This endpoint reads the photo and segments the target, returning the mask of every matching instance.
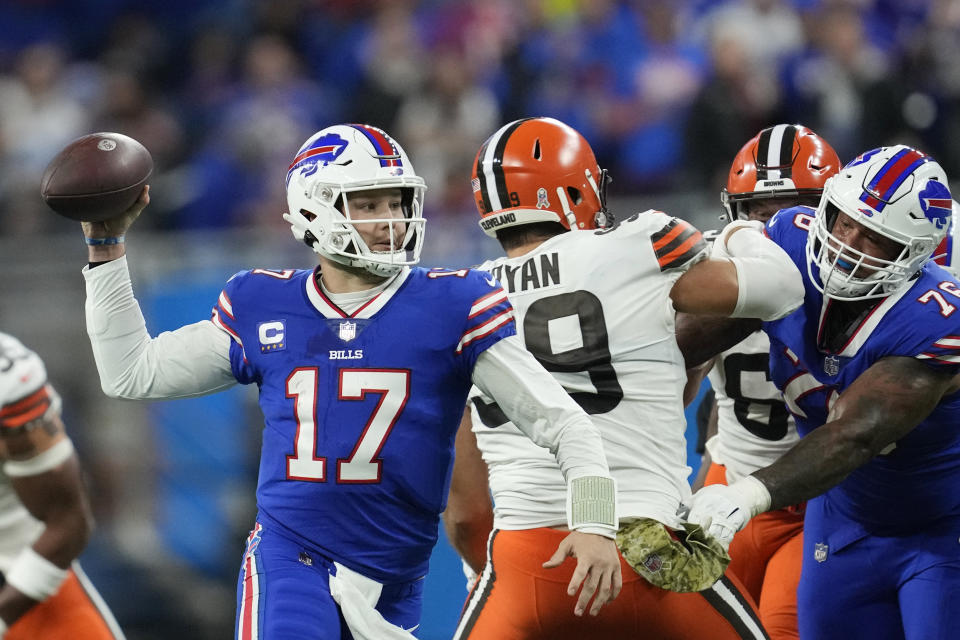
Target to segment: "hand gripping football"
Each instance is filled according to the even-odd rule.
[[[124,212],[137,200],[153,170],[153,160],[147,149],[134,139],[119,133],[102,132],[86,135],[73,141],[57,154],[46,168],[41,183],[41,194],[45,202],[57,213],[73,220],[97,222],[114,217]]]

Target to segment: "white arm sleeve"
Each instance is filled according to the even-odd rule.
[[[788,254],[780,247],[763,234],[763,224],[757,221],[738,221],[726,226],[714,245],[712,256],[726,258],[732,261],[736,268],[738,280],[738,297],[736,306],[731,316],[737,318],[757,318],[767,321],[779,319],[791,313],[803,303],[805,293],[801,274]],[[734,229],[740,229],[734,234],[730,234]]]
[[[574,503],[572,507],[568,495],[568,521],[575,530],[612,536],[610,528],[599,523],[616,523],[615,487],[609,471],[599,431],[590,419],[557,382],[524,347],[516,335],[498,342],[483,352],[478,358],[473,371],[473,381],[481,391],[494,400],[517,428],[537,444],[550,450],[554,455],[568,484],[568,493],[573,495]],[[604,517],[588,517],[588,526],[579,526],[581,519],[574,512],[577,508],[577,495],[582,484],[577,479],[603,479],[604,487],[610,489],[610,512]]]
[[[167,399],[203,395],[224,389],[237,383],[232,373],[229,359],[230,337],[208,320],[185,326],[171,332],[165,332],[151,339],[138,303],[134,297],[126,257],[92,268],[86,267],[82,270],[86,281],[86,324],[103,390],[108,396],[130,399]]]

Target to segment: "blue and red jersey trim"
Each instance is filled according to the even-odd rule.
[[[491,292],[475,300],[469,311],[467,327],[463,333],[456,348],[456,353],[460,354],[467,346],[505,327],[515,323],[515,317],[513,308],[509,301],[506,293],[500,286]]]

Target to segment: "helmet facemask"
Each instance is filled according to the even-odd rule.
[[[922,242],[916,240],[909,246],[896,242],[902,248],[896,256],[886,259],[864,253],[845,243],[834,235],[834,229],[840,214],[840,209],[825,197],[811,226],[810,238],[815,240],[807,243],[808,270],[813,284],[828,297],[843,301],[864,300],[886,296],[894,292],[917,272],[929,255],[922,252]],[[816,264],[822,285],[813,277],[812,266]],[[896,241],[889,235],[876,228],[868,227],[879,234]],[[849,216],[856,222],[862,222],[853,216]]]
[[[725,187],[721,192],[721,200],[724,210],[720,217],[722,221],[729,222],[740,220],[747,221],[752,219],[749,211],[752,204],[774,200],[783,200],[783,209],[801,205],[816,208],[822,193],[822,189],[795,189],[767,191],[759,191],[737,194],[730,194]]]

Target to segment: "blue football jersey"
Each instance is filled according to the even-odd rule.
[[[783,319],[763,324],[771,342],[771,378],[779,386],[802,436],[825,423],[830,406],[851,383],[880,358],[894,356],[912,357],[947,372],[960,372],[960,283],[939,266],[929,262],[910,286],[878,303],[836,346],[836,352],[825,352],[818,347],[824,313],[831,304],[811,283],[805,250],[808,232],[815,211],[808,207],[798,207],[781,211],[768,222],[765,233],[791,256],[804,277],[806,300],[798,310]],[[960,398],[960,392],[945,397],[929,416],[898,442],[852,474],[826,494],[830,504],[863,526],[865,532],[890,533],[913,530],[940,518],[960,514]],[[815,265],[812,272],[820,278]]]
[[[213,321],[231,336],[230,364],[238,382],[259,386],[259,403],[265,419],[257,494],[259,517],[271,520],[307,545],[353,569],[382,582],[399,582],[423,576],[437,536],[438,518],[445,506],[452,467],[454,437],[463,413],[477,356],[494,343],[515,333],[513,311],[505,292],[490,275],[470,270],[450,271],[415,268],[403,271],[382,293],[350,315],[342,311],[323,294],[311,270],[255,270],[238,273],[227,283],[213,311]]]

